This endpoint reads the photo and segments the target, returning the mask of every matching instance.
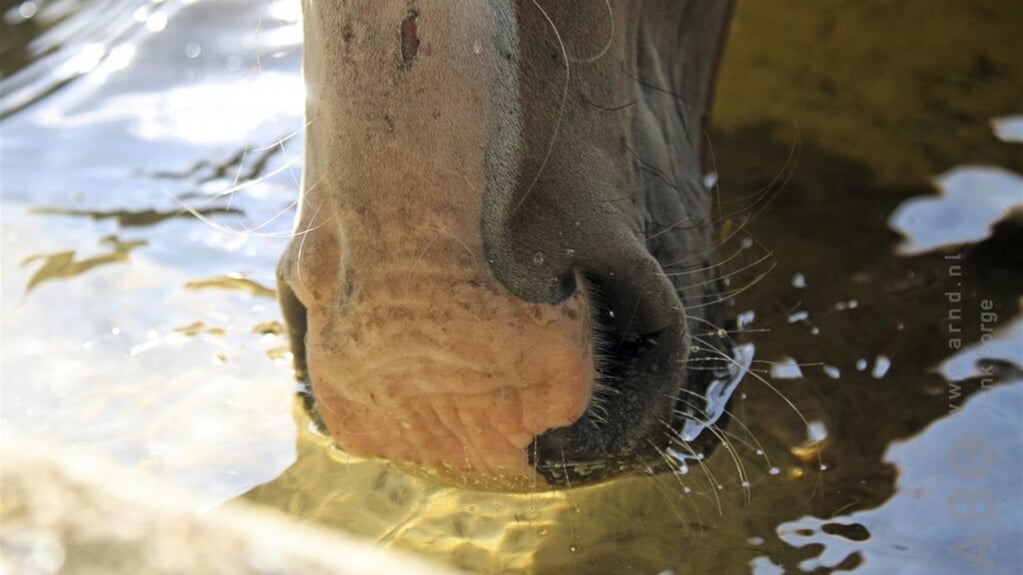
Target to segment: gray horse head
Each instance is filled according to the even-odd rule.
[[[685,426],[709,418],[707,392],[733,372],[732,346],[722,327],[710,193],[702,181],[701,152],[713,83],[732,4],[721,0],[613,0],[581,3],[526,0],[475,2],[372,0],[305,0],[305,73],[308,86],[306,164],[297,230],[279,268],[281,299],[300,375],[309,381],[318,413],[339,444],[350,451],[447,471],[501,487],[571,484],[661,466],[666,452],[698,454],[706,447]]]

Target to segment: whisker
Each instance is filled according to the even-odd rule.
[[[801,137],[797,125],[794,125],[796,129],[796,136],[790,149],[788,157],[782,167],[772,180],[753,193],[742,198],[726,201],[726,203],[732,203],[744,201],[748,198],[753,198],[752,202],[745,206],[727,214],[722,214],[720,220],[722,221],[757,208],[747,220],[752,220],[761,214],[777,195],[781,193],[790,181],[795,172],[795,167],[798,160],[801,143]]]
[[[723,223],[723,201],[721,192],[722,188],[721,175],[718,168],[716,155],[711,137],[709,132],[704,129],[704,138],[707,144],[706,149],[710,159],[712,173],[716,175],[716,180],[712,188],[714,203],[718,217],[715,223],[719,229]]]
[[[576,63],[580,63],[587,64],[595,62],[605,56],[613,44],[615,33],[615,20],[613,11],[610,0],[605,0],[606,5],[610,22],[610,28],[608,40],[602,49],[596,54],[588,58],[582,59],[573,57],[571,60]]]
[[[741,247],[725,259],[716,262],[708,266],[697,267],[675,272],[665,272],[666,277],[676,277],[709,271],[719,267],[722,267],[745,252],[747,248]],[[661,267],[663,269],[669,268],[680,264],[669,264]]]
[[[691,457],[700,467],[706,476],[715,500],[718,509],[719,515],[723,515],[723,509],[718,491],[719,483],[704,460],[704,455],[696,453],[688,443],[682,441],[675,444],[688,452]],[[675,439],[676,435],[673,429],[669,425],[662,421],[661,424],[666,426],[671,432],[669,437]],[[689,467],[683,456],[681,457],[673,457],[687,468]],[[673,455],[675,450],[668,448],[667,453]]]
[[[703,335],[712,335],[721,336],[737,334],[764,333],[768,333],[772,330],[768,328],[763,328],[751,329],[743,327],[730,330],[724,328],[704,318],[697,316],[693,316],[686,314],[686,319],[709,326],[714,331],[707,333],[706,331]]]
[[[566,47],[560,32],[550,16],[539,3],[538,0],[531,0],[533,5],[539,10],[550,26],[558,42],[560,50],[565,62],[565,80],[558,113],[554,125],[551,138],[542,161],[534,177],[511,212],[511,214],[517,213],[529,195],[544,171],[553,153],[560,130],[568,97],[571,80],[571,66]]]
[[[773,257],[773,252],[769,252],[756,260],[740,268],[731,271],[727,274],[715,277],[701,282],[688,284],[677,291],[684,291],[713,284],[719,281],[728,279],[738,275],[763,263]]]
[[[258,178],[245,181],[213,194],[209,199],[218,199],[231,195],[249,188],[260,183],[265,180],[280,174],[289,169],[301,160],[301,158],[297,158],[289,161]]]
[[[745,221],[733,230],[730,230],[728,234],[707,248],[698,252],[690,252],[689,255],[669,264],[662,265],[662,268],[668,268],[680,265],[714,252],[732,240],[735,236],[741,232],[749,222],[751,218],[747,217]],[[749,248],[745,246],[741,246],[740,251],[747,249]]]
[[[747,504],[750,504],[751,491],[751,487],[745,467],[738,455],[733,444],[717,425],[703,421],[695,417],[688,413],[675,410],[676,414],[702,425],[708,431],[715,436],[722,446],[729,454],[738,473],[740,481],[740,485],[745,493],[744,497]],[[681,436],[677,436],[677,432],[672,428],[669,427],[676,436],[677,441],[686,442]]]
[[[748,371],[753,377],[778,396],[792,411],[797,416],[808,430],[810,427],[810,423],[799,408],[784,394],[774,385],[770,383],[767,379],[754,372],[752,369]],[[702,344],[710,347],[710,351],[720,353],[722,357],[739,367],[742,367],[735,359],[717,350],[697,336],[692,338]],[[823,462],[819,447],[815,449],[819,467],[823,467]]]
[[[711,424],[706,427],[721,443],[722,447],[728,452],[736,468],[740,482],[739,484],[744,493],[744,499],[747,506],[751,501],[751,484],[744,465],[739,457],[733,444],[728,437],[723,434],[717,425]]]
[[[678,472],[678,461],[672,457],[666,452],[648,439],[648,443],[664,461],[670,471],[670,475],[675,479],[684,494],[690,494],[693,489],[683,483],[683,473]],[[691,506],[696,511],[697,519],[702,524],[702,516],[698,505]]]
[[[687,309],[702,309],[702,308],[723,303],[737,296],[751,288],[762,280],[772,271],[778,266],[775,261],[770,268],[753,279],[750,283],[743,287],[720,295],[714,300],[693,305],[689,305]]]

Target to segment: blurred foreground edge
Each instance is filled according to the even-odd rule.
[[[452,575],[456,573],[343,535],[298,523],[281,514],[238,502],[228,503],[211,512],[202,513],[203,499],[179,489],[167,486],[98,457],[74,453],[19,436],[15,430],[0,427],[0,572],[15,574],[56,573],[69,574],[210,573],[378,575],[385,572],[415,575]]]

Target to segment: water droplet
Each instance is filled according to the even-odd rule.
[[[808,319],[809,315],[808,311],[803,310],[790,314],[787,319],[787,322],[791,324]]]
[[[770,368],[770,376],[774,379],[800,379],[803,375],[800,366],[792,357],[783,357],[782,359],[773,363]]]
[[[35,16],[37,11],[37,7],[34,1],[27,1],[18,6],[18,11],[19,15],[24,19],[29,19]]]
[[[570,552],[575,553],[578,551],[578,547],[574,545],[573,545],[569,547]]]
[[[482,45],[481,43],[478,39],[474,41],[473,46],[473,50],[474,54],[481,54],[482,50]]]
[[[772,467],[771,469],[770,467],[769,473],[770,475],[775,476],[780,474],[780,469],[776,467]]]
[[[736,320],[739,328],[743,328],[752,324],[756,316],[754,311],[750,310],[739,314]]]
[[[819,442],[825,440],[828,436],[828,431],[824,422],[819,420],[809,421],[807,428],[807,440],[811,442]]]
[[[885,354],[879,354],[876,359],[874,367],[871,372],[872,377],[879,379],[883,378],[889,370],[891,366],[891,361]]]
[[[543,253],[538,251],[533,256],[532,260],[534,264],[538,266],[542,266],[545,261],[545,257]]]
[[[575,250],[570,248],[566,250],[566,256],[570,258],[571,258],[575,257],[576,253],[576,251]]]

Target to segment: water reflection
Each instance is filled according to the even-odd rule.
[[[2,5],[3,17],[0,23],[0,75],[0,121],[46,98],[77,79],[96,72],[107,74],[126,68],[134,59],[135,49],[132,44],[142,29],[152,32],[165,26],[169,15],[180,2],[159,0],[112,0],[108,1],[88,0],[6,2]]]
[[[200,208],[162,211],[151,209],[133,211],[129,210],[86,210],[50,207],[30,208],[29,213],[35,215],[47,215],[81,217],[86,217],[96,220],[113,219],[122,227],[140,227],[151,226],[173,218],[207,217],[216,215],[231,214],[237,215],[242,214],[240,209],[228,207]]]
[[[185,284],[186,288],[192,290],[216,289],[231,290],[235,290],[248,293],[257,297],[272,298],[276,298],[276,291],[239,274],[235,274],[204,279],[190,281]]]
[[[993,119],[992,124],[996,137],[1005,142],[1010,143],[1023,143],[1023,115],[1016,115],[1014,116],[1006,116]]]
[[[884,460],[899,469],[896,494],[876,509],[825,519],[808,517],[778,526],[779,537],[793,547],[817,549],[812,556],[798,564],[804,573],[822,569],[845,569],[862,565],[865,572],[936,575],[984,572],[1014,574],[1023,563],[1019,542],[1023,532],[1019,514],[1023,506],[1023,494],[1018,485],[1023,476],[1023,437],[1020,433],[1019,413],[1023,413],[1023,379],[1018,375],[974,397],[949,417],[942,419],[913,439],[893,444],[886,452]],[[1020,360],[1021,339],[1015,339],[1016,359]]]
[[[1015,208],[1023,206],[1023,176],[995,167],[961,167],[939,176],[936,181],[941,196],[913,198],[900,205],[891,216],[889,222],[892,228],[906,236],[907,240],[899,248],[899,254],[911,255],[962,244],[978,242],[988,237],[996,223]]]
[[[3,309],[3,342],[1,419],[27,433],[87,450],[101,450],[124,463],[203,493],[213,505],[274,476],[294,459],[290,369],[272,292],[274,263],[291,226],[285,214],[297,191],[297,175],[291,172],[302,143],[283,139],[301,129],[299,106],[281,103],[301,101],[297,45],[262,44],[259,34],[298,25],[262,16],[267,4],[226,0],[190,2],[112,2],[84,1],[36,2],[38,9],[29,22],[7,22],[0,44],[19,37],[26,64],[4,52],[2,161],[2,254]],[[94,70],[71,81],[53,72],[77,55],[94,61],[103,52]],[[87,252],[100,241],[104,246],[98,255]],[[253,85],[266,87],[269,93],[250,90]]]
[[[224,161],[215,163],[205,160],[198,160],[189,169],[174,171],[170,170],[156,171],[145,175],[153,178],[168,179],[193,179],[197,184],[201,185],[221,179],[230,179],[234,185],[254,180],[265,175],[267,165],[272,158],[283,150],[282,146],[275,144],[261,149],[243,148]],[[283,142],[288,138],[282,138],[277,141]]]
[[[64,251],[46,255],[41,254],[30,256],[22,260],[22,266],[28,266],[36,262],[42,262],[30,279],[25,289],[26,294],[38,286],[46,282],[73,278],[99,266],[117,263],[128,263],[131,252],[138,248],[145,246],[147,242],[139,240],[133,241],[122,241],[115,236],[107,236],[99,239],[98,244],[103,247],[109,247],[111,251],[106,254],[78,259],[75,251]]]

